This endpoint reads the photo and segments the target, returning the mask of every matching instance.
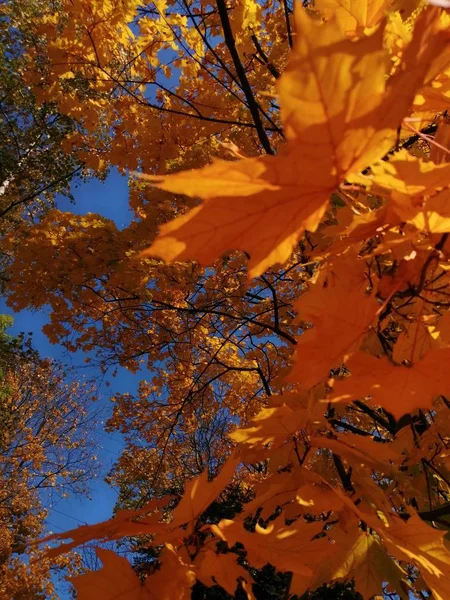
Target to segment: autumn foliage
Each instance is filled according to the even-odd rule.
[[[92,431],[95,426],[95,419],[91,406],[92,390],[89,384],[70,379],[61,364],[40,358],[37,352],[20,338],[12,338],[3,333],[8,321],[2,319],[0,323],[0,562],[0,598],[38,600],[42,598],[57,599],[57,595],[50,577],[52,566],[61,569],[70,564],[72,572],[76,572],[77,560],[68,556],[51,562],[44,551],[31,542],[44,533],[48,502],[65,495],[84,492],[92,477],[96,467]]]
[[[93,540],[138,539],[141,548],[154,548],[154,558],[139,577],[126,558],[99,546],[102,568],[72,579],[79,599],[186,599],[197,582],[254,598],[254,573],[269,564],[287,575],[283,599],[333,582],[351,580],[365,600],[384,593],[401,598],[450,598],[450,259],[448,237],[450,230],[450,13],[437,2],[390,0],[319,0],[297,4],[294,11],[287,0],[175,1],[61,0],[58,11],[45,5],[34,25],[36,40],[24,57],[23,77],[41,102],[51,102],[76,124],[62,144],[93,173],[104,174],[111,165],[130,175],[130,203],[136,218],[120,231],[112,221],[95,214],[80,216],[53,210],[37,223],[23,222],[20,236],[7,236],[2,244],[9,257],[9,304],[15,308],[51,306],[51,323],[45,328],[50,340],[90,352],[105,371],[118,364],[135,372],[148,369],[137,393],[114,396],[114,412],[106,427],[123,432],[127,446],[108,478],[121,488],[120,505],[112,520],[50,537],[63,543],[47,551],[50,559]],[[230,515],[208,513],[214,502],[226,504],[235,493],[240,498]],[[15,2],[2,8],[11,20],[18,19]]]

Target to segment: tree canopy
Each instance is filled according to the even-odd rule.
[[[269,598],[267,576],[279,598],[305,597],[319,587],[323,594],[447,599],[450,595],[450,464],[449,207],[450,173],[450,15],[446,2],[418,0],[317,0],[293,5],[287,0],[63,0],[36,4],[18,74],[40,106],[49,106],[71,124],[57,147],[90,174],[102,177],[112,165],[129,176],[133,222],[123,229],[99,214],[76,215],[51,208],[37,220],[24,218],[4,240],[8,303],[15,309],[49,307],[52,322],[44,329],[51,340],[88,353],[104,372],[119,365],[143,376],[137,393],[116,395],[107,430],[123,432],[127,445],[108,478],[120,488],[119,504],[112,520],[46,538],[63,542],[46,553],[50,560],[95,539],[102,568],[71,579],[80,600],[202,598],[213,586],[218,597]],[[140,567],[100,543],[123,539],[144,558]],[[20,28],[21,6],[13,0],[0,7],[5,19]]]
[[[57,598],[50,576],[52,567],[64,568],[73,561],[74,557],[63,557],[52,564],[43,551],[29,544],[45,532],[45,520],[48,513],[48,500],[55,501],[58,497],[85,493],[96,469],[93,431],[96,425],[96,416],[91,407],[93,390],[89,383],[78,381],[59,363],[41,358],[29,342],[25,343],[23,338],[8,336],[3,330],[12,323],[2,316],[0,334],[0,594],[1,598],[38,600],[42,598]]]

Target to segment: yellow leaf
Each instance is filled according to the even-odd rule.
[[[339,540],[339,550],[320,568],[315,576],[315,584],[319,585],[337,579],[347,580],[355,578],[355,589],[365,598],[372,598],[375,594],[382,594],[382,584],[388,580],[403,600],[408,599],[406,578],[406,574],[392,559],[373,535],[359,531],[354,538],[353,535],[342,536]]]
[[[168,191],[201,198],[205,203],[164,226],[155,242],[143,255],[157,256],[167,261],[194,259],[205,265],[211,263],[225,252],[237,249],[250,253],[249,277],[255,277],[274,264],[280,264],[286,261],[299,238],[306,229],[315,231],[326,209],[331,191],[351,172],[363,168],[386,153],[395,141],[396,130],[412,101],[417,87],[422,84],[435,57],[441,53],[446,36],[439,29],[438,11],[431,9],[419,17],[412,41],[405,52],[403,68],[386,86],[387,64],[382,44],[382,29],[372,36],[353,42],[342,38],[339,28],[333,23],[319,25],[310,19],[301,7],[296,12],[296,44],[285,72],[279,82],[279,90],[282,119],[289,142],[287,151],[278,156],[249,159],[231,163],[217,162],[200,170],[164,176],[143,176],[157,186]]]
[[[344,33],[350,36],[358,36],[363,34],[365,29],[375,27],[383,17],[386,10],[391,3],[391,0],[361,0],[357,2],[350,0],[316,0],[314,6],[326,19],[330,19],[335,18]]]
[[[389,190],[393,209],[401,219],[412,224],[420,230],[424,230],[434,233],[442,233],[450,230],[450,216],[449,201],[450,193],[447,182],[450,176],[450,167],[449,163],[437,164],[419,159],[402,150],[388,162],[382,162],[372,166],[372,173],[370,177],[354,176],[353,181],[366,182],[383,190]]]
[[[332,190],[336,184],[336,180],[325,173],[320,174],[320,164],[315,167],[315,179],[308,173],[301,174],[293,166],[297,160],[294,154],[274,157],[265,157],[233,162],[218,161],[200,170],[183,172],[163,177],[145,177],[164,190],[202,198],[205,202],[185,215],[162,226],[158,237],[154,243],[142,256],[157,256],[169,262],[193,259],[205,265],[209,264],[225,252],[238,249],[250,252],[249,277],[255,277],[274,264],[281,264],[287,260],[297,240],[305,229],[316,230],[324,213]]]
[[[429,9],[421,14],[417,20],[412,39],[404,53],[401,68],[386,82],[389,68],[382,42],[382,27],[374,35],[354,41],[344,40],[336,24],[332,22],[320,26],[309,20],[304,11],[296,10],[297,44],[279,84],[281,115],[288,139],[294,142],[301,163],[306,168],[316,161],[322,162],[324,173],[328,173],[327,157],[332,161],[332,172],[342,179],[352,172],[362,170],[390,150],[396,139],[396,130],[412,104],[416,91],[427,79],[430,67],[445,53],[449,32],[441,30],[438,9]]]
[[[382,191],[387,190],[407,195],[424,197],[432,195],[436,189],[442,189],[450,175],[450,165],[445,164],[437,165],[432,162],[427,162],[412,155],[407,150],[401,149],[388,161],[381,161],[371,165],[371,172],[370,176],[355,175],[351,177],[353,181],[368,185],[378,186]]]
[[[447,600],[450,587],[450,576],[448,567],[450,563],[450,553],[444,545],[444,532],[434,529],[423,521],[418,516],[412,515],[406,523],[398,519],[388,527],[377,529],[387,547],[388,551],[395,557],[408,563],[415,564],[420,570],[423,577],[437,600]]]
[[[286,405],[276,407],[263,409],[253,418],[248,427],[239,429],[231,433],[229,436],[232,440],[244,447],[252,450],[264,448],[269,443],[273,449],[284,443],[286,439],[307,423],[307,411],[304,409],[298,409],[294,410]]]
[[[321,26],[312,21],[302,8],[295,12],[297,41],[285,72],[279,82],[281,114],[289,143],[287,152],[278,156],[249,159],[230,163],[218,162],[199,170],[164,176],[143,176],[155,185],[165,190],[201,198],[204,204],[162,227],[160,234],[152,246],[141,255],[159,256],[168,262],[194,259],[207,266],[227,251],[243,250],[250,254],[249,277],[256,277],[272,265],[285,262],[305,229],[315,231],[326,209],[331,191],[351,172],[362,168],[384,155],[394,142],[397,128],[413,100],[417,87],[421,85],[435,57],[440,54],[446,37],[439,29],[438,11],[431,9],[419,17],[413,39],[405,52],[404,69],[386,86],[387,63],[382,45],[382,29],[370,37],[353,42],[344,39],[337,25],[330,23]]]
[[[438,124],[438,128],[434,138],[434,143],[431,144],[430,153],[430,157],[435,164],[439,164],[450,161],[450,123],[448,119],[441,119]]]
[[[154,500],[150,502],[140,510],[119,510],[112,519],[92,525],[85,525],[69,531],[59,534],[53,534],[43,539],[42,542],[54,540],[59,540],[72,539],[73,541],[48,550],[48,556],[55,557],[76,547],[95,539],[100,540],[108,539],[112,540],[127,536],[142,535],[149,535],[163,532],[167,533],[168,528],[168,524],[159,522],[162,515],[158,512],[145,517],[146,513],[155,512],[157,508],[167,502],[167,498],[160,500],[161,501]]]

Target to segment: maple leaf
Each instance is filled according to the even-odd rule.
[[[316,166],[317,177],[299,174],[293,167],[297,159],[295,154],[274,157],[270,156],[233,162],[218,161],[200,171],[188,171],[163,178],[142,176],[154,183],[159,180],[158,187],[172,192],[201,197],[206,201],[202,206],[195,208],[185,215],[161,227],[161,233],[150,249],[143,252],[141,256],[159,256],[170,262],[192,258],[203,264],[209,264],[223,253],[236,249],[244,250],[250,253],[249,278],[264,272],[272,264],[286,262],[298,238],[304,229],[315,230],[325,212],[329,196],[337,181],[323,172],[318,180],[320,166]],[[228,186],[222,185],[225,179]]]
[[[385,358],[380,359],[358,352],[345,363],[352,375],[341,380],[335,380],[333,390],[329,397],[330,402],[350,402],[356,399],[370,396],[372,402],[381,406],[391,413],[397,419],[420,408],[431,408],[434,397],[440,394],[448,394],[450,390],[446,370],[450,356],[450,349],[439,349],[427,353],[422,360],[415,362],[412,366],[396,365],[390,362]]]
[[[152,593],[147,584],[143,584],[135,572],[126,558],[120,556],[114,552],[106,549],[96,548],[96,554],[103,563],[103,567],[99,570],[89,572],[77,577],[69,578],[69,580],[74,586],[77,592],[77,598],[80,600],[91,600],[93,592],[98,600],[121,600],[125,598],[128,600],[155,600],[160,597]]]
[[[227,460],[216,477],[210,483],[208,480],[208,471],[206,470],[198,477],[192,480],[186,484],[185,491],[179,503],[173,513],[173,525],[190,523],[192,528],[195,520],[213,501],[229,482],[232,477],[239,462],[238,456],[231,456]]]
[[[450,190],[447,189],[437,193],[430,198],[426,198],[419,204],[414,205],[410,198],[406,198],[393,193],[392,197],[394,208],[401,218],[417,227],[419,230],[426,231],[433,233],[444,233],[450,231],[450,211],[449,206]]]
[[[391,3],[390,0],[363,0],[357,3],[350,0],[316,0],[315,7],[326,19],[335,18],[346,35],[352,36],[358,36],[363,34],[365,29],[375,27],[383,17],[386,10]]]
[[[247,551],[247,556],[250,563],[256,567],[263,567],[266,563],[274,564],[278,563],[283,565],[283,569],[291,571],[299,576],[310,578],[313,573],[313,569],[331,550],[330,545],[325,538],[313,539],[323,528],[322,523],[307,523],[299,521],[289,527],[281,527],[272,523],[265,529],[257,525],[255,533],[247,532],[239,521],[233,521],[224,519],[217,525],[211,526],[212,531],[231,546],[238,542],[242,543]]]
[[[370,175],[354,175],[353,179],[365,184],[378,186],[382,189],[397,192],[402,195],[421,198],[433,195],[437,189],[446,188],[450,172],[450,164],[437,164],[424,160],[413,155],[403,148],[397,152],[390,160],[377,162],[372,165]]]
[[[352,42],[343,38],[338,26],[332,22],[319,26],[310,20],[302,10],[296,10],[296,23],[299,32],[297,43],[278,85],[281,108],[281,115],[287,137],[295,149],[299,166],[309,170],[314,163],[321,169],[324,175],[334,176],[337,183],[343,180],[348,173],[370,164],[371,158],[365,158],[368,148],[377,153],[377,149],[371,147],[370,138],[375,132],[372,120],[385,91],[386,57],[382,45],[383,29],[379,29],[374,35]]]
[[[435,233],[442,233],[450,230],[450,213],[448,207],[449,190],[447,184],[450,173],[450,164],[438,164],[428,162],[413,156],[404,150],[398,153],[388,162],[378,163],[372,166],[372,174],[368,177],[355,177],[354,180],[365,181],[377,188],[390,191],[391,204],[392,208],[402,220],[409,222],[419,229]]]
[[[275,407],[262,409],[254,418],[251,422],[249,427],[236,430],[229,435],[231,439],[238,443],[244,448],[248,447],[252,451],[265,448],[270,443],[272,448],[278,447],[279,445],[283,444],[287,437],[306,424],[307,418],[307,414],[306,410],[298,409],[294,410],[285,404],[284,405]],[[246,457],[253,456],[246,452]]]
[[[303,159],[303,153],[311,152],[314,158],[332,157],[334,169],[340,180],[352,173],[363,169],[385,154],[395,142],[395,130],[410,107],[417,89],[429,80],[429,72],[432,65],[444,56],[449,60],[445,47],[450,32],[441,29],[438,9],[430,9],[421,14],[416,22],[413,37],[404,54],[402,67],[386,82],[387,68],[385,55],[382,49],[382,28],[373,35],[353,42],[342,40],[340,34],[331,22],[324,27],[307,27],[307,18],[300,9],[296,14],[297,24],[302,34],[279,84],[281,113],[287,136],[295,145],[297,151]],[[306,150],[306,137],[317,140],[313,147]],[[395,106],[391,99],[396,98]]]
[[[256,494],[254,499],[245,505],[245,514],[252,515],[259,509],[262,517],[267,518],[274,514],[276,508],[283,505],[285,509],[287,504],[292,501],[297,491],[301,495],[299,488],[302,484],[302,478],[296,473],[278,473],[267,478],[265,481],[258,484],[255,490]],[[311,498],[309,494],[307,496],[308,509],[313,513]],[[302,512],[296,502],[295,508],[297,513]]]
[[[98,524],[81,526],[73,530],[59,534],[53,534],[44,538],[41,542],[55,540],[72,539],[72,541],[48,550],[48,555],[54,557],[92,540],[115,539],[127,536],[138,535],[162,535],[162,539],[168,541],[181,535],[177,530],[183,524],[190,523],[192,529],[194,520],[206,509],[227,484],[231,478],[239,461],[236,457],[229,457],[220,473],[212,482],[208,482],[208,476],[206,471],[186,485],[185,493],[174,512],[172,523],[161,523],[161,514],[155,510],[167,503],[169,497],[150,501],[140,510],[121,510],[111,519]],[[145,517],[151,511],[155,513]]]
[[[345,354],[360,341],[372,322],[379,307],[374,295],[366,293],[367,285],[363,263],[357,261],[352,254],[330,263],[326,278],[315,286],[296,302],[296,308],[302,321],[313,321],[314,328],[305,332],[298,339],[299,343],[296,351],[294,364],[288,377],[289,381],[298,381],[306,387],[313,385],[328,375],[330,369],[339,367]]]
[[[240,578],[250,583],[254,581],[251,575],[241,566],[237,564],[237,555],[232,553],[218,554],[207,548],[200,553],[196,562],[197,568],[196,575],[198,579],[208,586],[219,585],[231,595],[233,596]]]
[[[415,362],[423,358],[424,355],[433,348],[435,341],[428,326],[424,323],[418,322],[413,322],[407,330],[403,331],[398,338],[393,349],[392,359],[396,363],[401,365],[404,361]]]
[[[347,534],[340,529],[334,528],[331,534],[335,543],[339,545],[339,551],[330,556],[326,564],[321,565],[315,574],[314,585],[338,579],[355,579],[355,588],[365,599],[381,594],[385,580],[390,583],[403,600],[407,600],[409,596],[407,592],[408,586],[406,579],[406,574],[400,566],[394,562],[385,549],[373,535],[354,528]]]
[[[161,516],[158,510],[172,498],[168,496],[161,499],[149,501],[143,508],[136,510],[119,510],[113,518],[93,525],[84,525],[72,530],[58,534],[53,534],[42,539],[39,543],[55,540],[61,540],[72,539],[72,542],[68,542],[57,547],[51,548],[47,551],[50,557],[55,557],[61,554],[95,539],[98,540],[115,539],[127,536],[140,535],[148,535],[162,533],[169,539],[171,529],[170,524],[160,522]]]
[[[96,553],[104,565],[101,569],[68,579],[74,584],[79,600],[91,600],[93,591],[99,600],[187,600],[190,596],[190,588],[195,582],[195,576],[193,568],[183,561],[171,545],[167,543],[161,555],[162,565],[158,571],[142,582],[126,558],[120,556],[109,550],[97,548]]]
[[[389,469],[389,463],[400,460],[400,455],[391,448],[389,444],[385,444],[379,443],[367,437],[347,433],[340,436],[336,439],[316,436],[313,436],[308,440],[312,447],[322,448],[326,448],[346,459],[350,464],[371,465],[380,470]]]
[[[441,164],[445,162],[449,162],[450,156],[450,125],[447,119],[444,118],[438,122],[438,128],[434,137],[434,141],[430,150],[430,159],[436,164]]]
[[[387,527],[377,529],[389,552],[399,559],[413,563],[420,568],[421,573],[432,592],[436,600],[443,600],[447,598],[450,581],[448,566],[450,559],[450,553],[444,543],[444,532],[436,530],[424,522],[416,515],[412,515],[405,524],[399,517]]]
[[[163,226],[157,240],[141,256],[157,256],[167,261],[193,259],[208,265],[225,252],[235,249],[243,250],[250,254],[249,277],[255,277],[272,265],[285,262],[299,237],[307,229],[315,231],[327,207],[331,191],[349,174],[366,166],[387,152],[395,138],[395,130],[412,102],[416,89],[424,80],[434,58],[443,52],[441,44],[447,36],[439,30],[438,12],[431,9],[418,19],[413,39],[405,54],[405,71],[414,63],[414,73],[399,72],[386,87],[385,81],[387,66],[382,45],[382,29],[369,37],[353,42],[343,39],[339,29],[333,22],[318,26],[299,7],[296,14],[297,42],[287,67],[279,83],[281,114],[289,143],[287,153],[276,157],[264,157],[228,163],[219,162],[200,170],[164,176],[141,176],[165,190],[202,198],[205,202],[185,215]],[[224,190],[223,180],[229,183]]]
[[[152,590],[153,597],[157,600],[189,600],[191,597],[191,589],[196,580],[195,567],[192,563],[185,546],[180,549],[175,548],[172,544],[166,543],[160,556],[161,564],[160,568],[146,580],[146,586]]]
[[[333,511],[338,511],[340,507],[338,499],[330,489],[322,485],[304,483],[296,490],[295,503],[285,508],[297,513],[300,512],[310,514],[318,514],[329,511],[330,503],[332,501]]]

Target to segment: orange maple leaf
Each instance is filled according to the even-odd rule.
[[[191,595],[191,587],[196,581],[193,566],[186,562],[183,558],[170,544],[166,544],[161,556],[162,566],[152,575],[142,582],[126,558],[120,556],[109,550],[97,548],[96,552],[103,564],[102,569],[89,572],[77,577],[69,578],[77,591],[77,600],[92,600],[94,592],[97,600],[188,600]]]
[[[253,582],[253,579],[248,571],[241,566],[237,564],[238,555],[232,553],[218,554],[207,548],[200,552],[198,557],[196,574],[198,579],[208,586],[219,585],[232,596],[234,596],[238,582],[237,580],[241,578],[249,583]]]
[[[144,585],[132,568],[128,560],[109,550],[97,548],[96,553],[99,558],[103,563],[103,567],[99,570],[88,572],[80,576],[69,578],[69,580],[74,586],[77,592],[77,600],[92,600],[94,594],[97,600],[122,600],[126,598],[128,600],[155,600],[160,597],[153,594],[147,585]]]
[[[338,439],[329,438],[321,436],[313,436],[308,440],[312,447],[323,448],[327,448],[340,456],[346,460],[351,464],[355,464],[375,466],[378,470],[382,471],[388,469],[390,461],[395,461],[401,459],[400,455],[391,448],[389,444],[378,443],[370,438],[349,433],[338,436]]]
[[[351,373],[350,377],[335,381],[333,391],[327,399],[331,402],[343,402],[348,403],[356,399],[370,396],[373,403],[383,407],[398,419],[403,415],[420,408],[431,409],[433,398],[438,394],[450,394],[450,384],[447,374],[447,370],[450,359],[450,349],[446,348],[428,352],[422,360],[418,361],[411,366],[397,365],[390,362],[385,358],[380,359],[362,353],[358,353],[350,358],[345,364]]]
[[[168,497],[161,500],[153,500],[145,505],[141,510],[119,510],[113,518],[93,525],[84,525],[72,530],[63,533],[50,535],[40,541],[39,543],[55,540],[61,540],[72,539],[72,542],[68,542],[57,547],[49,549],[47,553],[49,557],[55,557],[76,547],[95,539],[100,540],[120,538],[126,536],[153,534],[168,531],[168,524],[159,522],[161,517],[160,513],[154,511],[168,501]],[[134,519],[144,516],[142,520],[137,521]],[[149,516],[144,515],[150,512],[155,512]]]
[[[248,560],[255,567],[260,568],[269,563],[281,563],[286,571],[292,571],[300,576],[311,578],[314,566],[332,550],[327,540],[323,538],[314,539],[321,532],[323,527],[322,523],[307,523],[300,520],[290,527],[285,527],[272,523],[265,529],[256,524],[255,534],[246,531],[241,522],[224,519],[217,525],[212,525],[211,529],[231,546],[238,542],[242,543],[247,551]]]
[[[190,523],[192,527],[194,521],[213,501],[223,489],[227,486],[231,479],[239,462],[238,456],[231,456],[227,460],[216,477],[212,481],[208,481],[208,471],[204,470],[201,475],[188,482],[185,491],[181,500],[174,511],[172,526]]]
[[[366,293],[367,281],[364,262],[358,261],[353,252],[331,263],[325,280],[317,284],[296,302],[296,308],[302,321],[311,321],[314,325],[313,329],[306,331],[298,339],[294,365],[288,377],[288,381],[299,381],[304,387],[310,387],[328,375],[330,369],[339,367],[345,354],[354,346],[360,342],[363,335],[368,329],[379,307],[378,303],[373,294]]]
[[[448,163],[438,164],[422,160],[403,150],[394,155],[389,162],[381,162],[373,165],[370,176],[355,176],[352,180],[365,183],[384,194],[388,191],[388,196],[391,201],[391,207],[403,221],[409,222],[419,229],[433,233],[442,233],[450,231],[449,187],[450,167]]]
[[[421,573],[436,600],[447,600],[450,587],[450,579],[448,566],[450,562],[450,553],[445,544],[444,539],[445,532],[436,530],[424,522],[416,515],[412,515],[406,523],[397,517],[388,527],[377,527],[377,530],[390,553],[398,559],[415,565],[420,568]]]
[[[385,154],[395,141],[396,129],[412,102],[417,89],[425,81],[432,61],[443,52],[442,45],[449,35],[440,30],[438,9],[428,9],[417,20],[413,39],[405,53],[402,68],[385,84],[388,67],[382,43],[383,32],[381,28],[373,35],[354,42],[344,39],[336,23],[316,24],[300,7],[295,13],[297,42],[278,86],[282,119],[288,140],[288,150],[275,157],[264,157],[232,162],[218,162],[199,170],[164,176],[142,176],[161,189],[204,199],[203,204],[162,227],[160,234],[152,246],[141,254],[160,257],[167,261],[194,259],[208,265],[225,252],[237,249],[250,253],[249,277],[255,277],[272,265],[286,262],[296,242],[306,229],[314,231],[318,226],[328,205],[330,193],[349,174],[363,168]]]
[[[326,19],[336,19],[345,34],[351,37],[362,35],[365,29],[376,26],[383,17],[390,4],[390,0],[361,0],[357,2],[350,0],[316,0],[314,6]]]

